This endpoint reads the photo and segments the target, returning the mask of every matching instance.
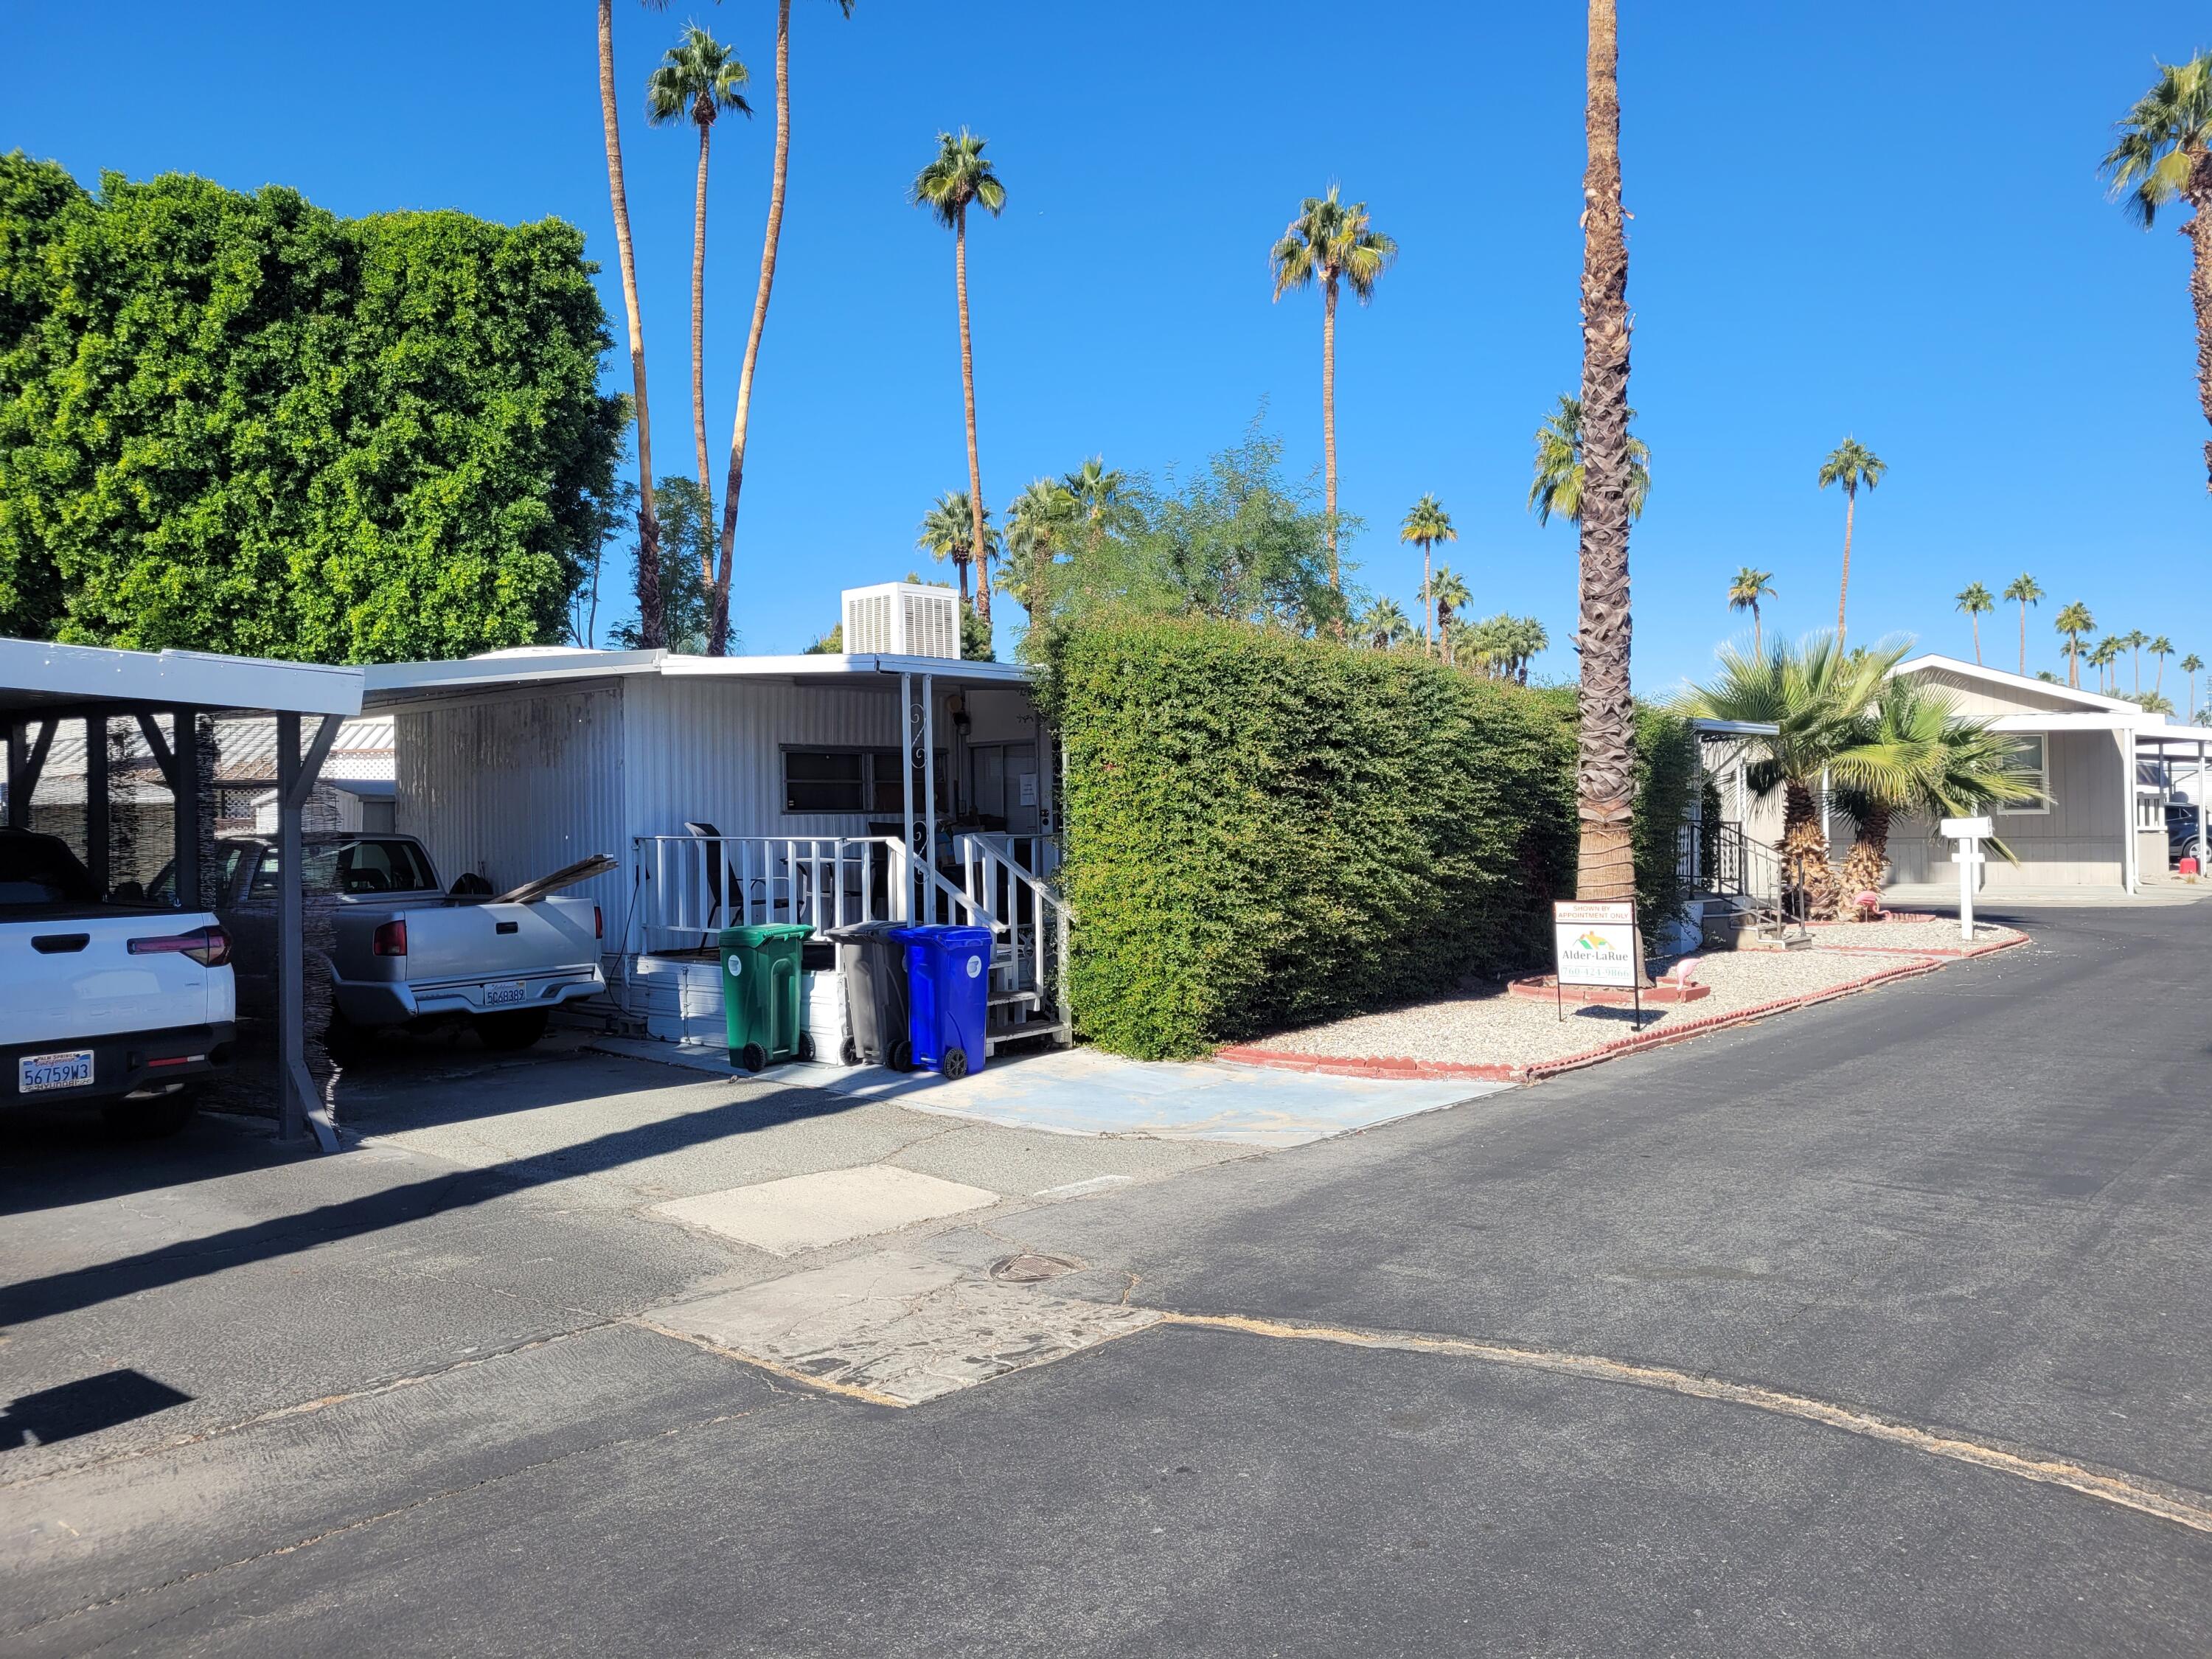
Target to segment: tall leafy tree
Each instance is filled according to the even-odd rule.
[[[2205,667],[2203,660],[2192,652],[2183,658],[2179,666],[2190,676],[2190,721],[2194,724],[2197,715],[2196,676]]]
[[[1397,256],[1397,244],[1389,236],[1373,228],[1365,203],[1343,204],[1338,185],[1332,184],[1323,197],[1307,198],[1269,254],[1276,301],[1288,291],[1319,285],[1323,297],[1323,398],[1325,509],[1334,521],[1338,512],[1338,473],[1335,434],[1335,319],[1340,289],[1348,289],[1362,305],[1370,302],[1379,277]],[[1338,533],[1333,522],[1329,538],[1330,583],[1340,590]]]
[[[1748,611],[1753,617],[1754,627],[1753,654],[1758,655],[1764,652],[1759,605],[1762,599],[1773,597],[1776,591],[1771,585],[1771,573],[1745,566],[1741,567],[1728,587],[1728,604],[1732,611]]]
[[[2054,618],[2054,630],[2068,637],[2066,650],[2069,660],[2068,684],[2071,687],[2079,688],[2079,667],[2081,657],[2081,636],[2095,633],[2096,625],[2093,615],[2087,605],[2078,601],[2069,603],[2062,608]]]
[[[1457,538],[1449,516],[1433,494],[1425,494],[1414,503],[1401,523],[1401,540],[1420,547],[1424,561],[1421,634],[1425,653],[1434,654],[1436,645],[1436,620],[1432,591],[1432,551],[1437,543],[1455,541]]]
[[[1554,514],[1579,524],[1584,481],[1582,400],[1570,394],[1561,394],[1556,409],[1542,422],[1534,435],[1534,465],[1528,506],[1545,525]],[[1631,520],[1641,518],[1650,490],[1649,450],[1644,442],[1631,434],[1627,441],[1629,475],[1628,510]],[[1627,421],[1632,425],[1636,411],[1627,411]]]
[[[707,651],[711,618],[709,588],[697,580],[701,557],[714,547],[714,526],[708,506],[709,494],[688,477],[672,474],[659,481],[665,647],[674,652],[697,655]],[[626,621],[610,630],[611,643],[622,649],[647,649],[640,624]]]
[[[754,380],[776,270],[787,189],[791,127],[789,66],[791,0],[777,0],[775,75],[776,125],[769,202],[756,297],[740,371],[719,538],[719,562],[715,578],[716,616],[713,631],[726,641],[735,538],[744,477]],[[836,0],[843,15],[849,19],[854,0]]]
[[[1825,459],[1818,476],[1820,488],[1824,489],[1832,484],[1841,485],[1846,500],[1846,520],[1838,605],[1837,635],[1839,641],[1846,635],[1845,616],[1856,494],[1862,487],[1871,492],[1886,474],[1887,465],[1854,437],[1849,436]]]
[[[639,555],[635,569],[641,635],[650,647],[663,643],[663,606],[658,584],[661,564],[654,491],[646,356],[632,233],[627,200],[613,52],[612,0],[597,0],[597,32],[599,89],[611,204],[624,302],[633,387],[632,413],[636,428]],[[652,9],[664,9],[666,0],[643,0]]]
[[[692,404],[697,475],[694,487],[704,500],[708,523],[712,524],[711,472],[704,397],[703,341],[704,284],[711,132],[720,114],[733,112],[750,116],[752,109],[742,94],[750,75],[735,53],[696,24],[688,25],[681,40],[647,79],[648,119],[656,126],[688,120],[698,130],[698,155],[695,194],[690,331]],[[698,580],[720,625],[710,629],[707,643],[709,654],[725,654],[727,597],[718,592],[712,546],[703,550]]]
[[[1632,840],[1635,784],[1635,706],[1632,691],[1629,544],[1634,486],[1628,398],[1631,336],[1620,141],[1620,124],[1615,0],[1589,0],[1585,124],[1588,151],[1583,217],[1581,446],[1583,475],[1579,502],[1579,607],[1577,641],[1581,654],[1577,793],[1580,830],[1577,892],[1585,901],[1629,899],[1636,894]]]
[[[991,161],[982,155],[988,141],[963,128],[957,136],[944,132],[938,134],[938,153],[916,177],[911,188],[911,201],[929,209],[942,225],[954,232],[962,374],[971,501],[982,501],[975,410],[966,252],[966,230],[969,207],[980,206],[994,216],[1002,212],[1006,194]],[[979,574],[974,605],[988,632],[990,622],[990,570],[983,522],[975,521],[970,554]]]
[[[1978,665],[1982,662],[1978,631],[1978,617],[1994,611],[1996,600],[1984,586],[1978,581],[1971,584],[1956,596],[1956,609],[1969,615],[1972,635],[1975,659]]]
[[[2212,421],[2212,217],[2205,211],[2212,203],[2212,54],[2203,54],[2184,64],[2160,64],[2158,79],[2118,124],[2116,141],[2101,164],[2112,193],[2143,229],[2151,229],[2160,210],[2180,204],[2191,211],[2183,229],[2191,244],[2191,294],[2197,325],[2200,405],[2209,422]],[[2209,489],[2212,489],[2212,441],[2204,446]]]
[[[2024,678],[2027,674],[2027,615],[2029,605],[2039,603],[2045,592],[2032,575],[2023,573],[2005,588],[2002,597],[2008,602],[2015,602],[2020,605],[2019,672]]]

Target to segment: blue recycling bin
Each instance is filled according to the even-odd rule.
[[[955,1079],[983,1066],[994,934],[986,927],[931,925],[894,929],[886,937],[905,951],[909,993],[909,1031],[912,1064]]]

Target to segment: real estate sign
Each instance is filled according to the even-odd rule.
[[[1555,902],[1553,907],[1558,985],[1634,988],[1638,985],[1638,937],[1634,900],[1614,902]]]

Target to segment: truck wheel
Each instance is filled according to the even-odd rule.
[[[540,1040],[547,1030],[548,1014],[544,1009],[495,1012],[474,1016],[473,1024],[484,1047],[496,1051],[511,1052],[527,1049]]]
[[[950,1048],[945,1053],[942,1062],[942,1074],[949,1080],[957,1080],[964,1077],[969,1070],[968,1059],[963,1049],[957,1048]]]
[[[148,1140],[169,1137],[181,1132],[191,1121],[199,1105],[195,1091],[185,1089],[174,1094],[145,1100],[115,1099],[102,1105],[102,1115],[108,1129],[118,1138],[134,1140]]]
[[[750,1073],[757,1073],[764,1069],[768,1060],[766,1050],[761,1044],[749,1043],[738,1051],[735,1057],[745,1071]]]
[[[797,1039],[796,1057],[800,1062],[811,1062],[815,1057],[815,1047],[811,1034],[802,1032]]]

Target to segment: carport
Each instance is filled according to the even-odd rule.
[[[82,720],[87,733],[86,834],[88,870],[103,893],[108,890],[108,727],[117,719],[135,721],[174,799],[174,889],[179,904],[198,908],[204,825],[214,821],[207,782],[198,775],[195,723],[203,714],[273,714],[277,735],[278,836],[280,850],[277,1112],[281,1140],[301,1140],[312,1132],[325,1151],[336,1151],[336,1133],[307,1073],[304,1051],[301,816],[342,719],[361,711],[363,675],[360,669],[175,651],[148,653],[0,639],[0,720],[7,738],[7,821],[11,827],[29,828],[33,793],[59,728],[67,721]],[[313,736],[301,746],[302,716],[317,717]]]

